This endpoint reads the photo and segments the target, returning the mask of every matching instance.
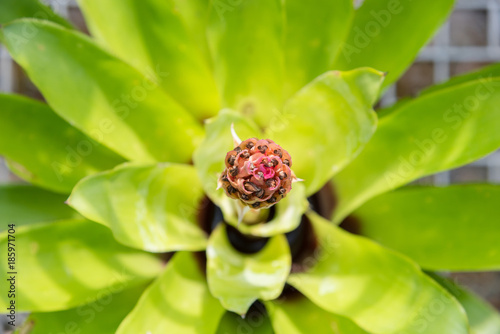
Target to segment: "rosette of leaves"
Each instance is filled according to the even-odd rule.
[[[357,9],[350,0],[324,1],[230,0],[79,0],[92,37],[85,36],[40,3],[30,0],[0,1],[1,40],[15,61],[23,68],[45,98],[46,103],[15,95],[0,94],[0,151],[12,171],[33,185],[5,185],[0,188],[1,249],[7,249],[7,225],[16,224],[17,311],[31,312],[21,333],[289,333],[499,333],[500,317],[479,298],[435,275],[433,271],[495,270],[500,268],[499,187],[492,185],[469,185],[445,187],[401,187],[420,177],[466,164],[495,151],[500,145],[500,69],[496,65],[429,89],[416,98],[377,112],[372,109],[387,86],[395,82],[450,12],[454,1],[422,1],[367,0]],[[239,223],[233,200],[215,189],[228,151],[232,149],[231,123],[241,138],[270,138],[291,153],[295,175],[305,181],[294,184],[288,196],[273,207]],[[0,294],[0,306],[5,311],[10,302],[6,293]],[[0,257],[1,268],[7,268],[7,257]]]

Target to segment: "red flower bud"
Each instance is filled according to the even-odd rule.
[[[225,161],[226,168],[221,175],[219,179],[219,186],[223,188],[226,194],[233,199],[238,199],[246,205],[254,209],[267,208],[275,204],[287,195],[291,188],[292,181],[296,178],[291,170],[292,160],[288,152],[282,148],[273,141],[268,139],[259,140],[255,138],[251,138],[242,142],[231,151],[227,153]]]

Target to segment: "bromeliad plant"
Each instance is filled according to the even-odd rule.
[[[79,0],[93,39],[74,30],[71,25],[34,0],[0,0],[1,41],[42,93],[47,104],[15,95],[0,95],[0,151],[13,172],[34,185],[7,185],[0,188],[1,250],[7,249],[7,225],[15,223],[16,310],[32,312],[19,333],[375,333],[477,333],[500,333],[500,316],[481,300],[432,272],[446,270],[494,270],[500,268],[499,187],[492,185],[467,185],[442,188],[408,187],[392,191],[420,177],[464,165],[500,147],[500,67],[496,65],[431,88],[415,98],[374,113],[373,107],[384,90],[398,78],[449,13],[454,1],[367,0],[356,10],[350,0],[233,0]],[[0,303],[4,313],[11,301],[2,287]],[[7,268],[7,256],[0,257],[1,269]]]

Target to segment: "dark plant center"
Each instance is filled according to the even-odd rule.
[[[304,263],[313,253],[317,245],[316,237],[314,235],[312,227],[307,217],[304,214],[301,221],[297,228],[285,234],[291,250],[292,260],[292,272],[295,272],[304,270]],[[256,253],[262,249],[266,245],[269,238],[258,237],[246,235],[242,233],[236,228],[231,225],[226,223],[226,227],[228,239],[233,247],[241,253],[250,254]],[[200,225],[205,232],[210,235],[217,225],[225,221],[221,209],[205,197],[200,204],[198,215],[198,220]],[[326,219],[330,219],[334,209],[334,196],[331,186],[328,184],[308,199],[311,209]],[[262,209],[270,211],[262,223],[268,223],[273,219],[276,213],[274,206],[269,209]]]

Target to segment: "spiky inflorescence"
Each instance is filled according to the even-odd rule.
[[[219,179],[219,186],[222,187],[228,196],[234,199],[238,199],[246,205],[254,209],[267,208],[273,205],[286,196],[291,189],[292,182],[295,177],[290,169],[292,162],[290,154],[273,141],[268,139],[259,140],[256,138],[251,138],[242,142],[231,151],[227,153],[225,162],[226,168],[221,175]]]

